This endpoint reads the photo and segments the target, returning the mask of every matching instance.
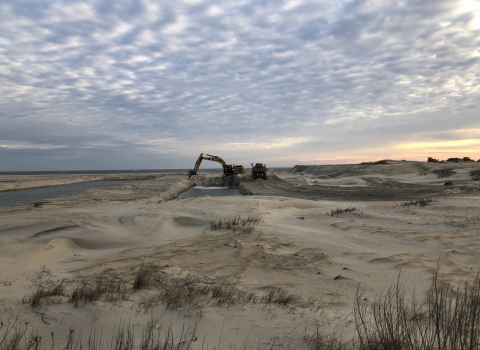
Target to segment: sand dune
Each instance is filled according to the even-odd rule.
[[[2,320],[19,313],[46,334],[55,330],[55,344],[63,344],[70,327],[87,331],[94,324],[101,328],[105,337],[111,337],[113,324],[128,320],[137,326],[137,337],[151,317],[162,317],[160,323],[179,329],[199,323],[197,333],[210,347],[242,347],[271,348],[274,338],[279,347],[305,348],[304,335],[313,333],[317,325],[328,331],[339,330],[347,337],[354,333],[352,309],[355,294],[360,284],[365,290],[365,299],[372,300],[399,278],[410,294],[414,289],[421,300],[426,300],[434,269],[440,264],[441,271],[454,287],[459,280],[476,278],[480,264],[480,248],[478,225],[480,221],[480,202],[475,190],[476,182],[468,177],[468,168],[460,163],[455,179],[464,183],[453,186],[459,191],[451,192],[429,180],[429,186],[440,188],[429,192],[434,200],[423,206],[398,201],[348,201],[302,198],[310,186],[334,186],[336,190],[363,187],[372,190],[390,185],[389,181],[412,182],[413,186],[428,186],[423,182],[428,175],[418,175],[419,170],[427,170],[444,165],[416,164],[397,162],[388,169],[375,172],[375,168],[355,166],[332,169],[324,167],[296,168],[293,173],[277,173],[277,179],[240,182],[254,195],[227,197],[202,197],[177,200],[168,200],[194,183],[203,184],[216,174],[205,174],[191,181],[181,178],[156,187],[163,189],[135,200],[119,202],[114,192],[112,201],[90,202],[88,195],[103,195],[102,189],[80,195],[76,206],[74,196],[65,206],[62,198],[38,209],[27,207],[0,213],[0,303]],[[260,299],[266,292],[282,288],[298,297],[286,307],[247,302],[227,307],[210,302],[199,308],[181,307],[171,311],[159,303],[146,310],[139,303],[156,295],[155,287],[133,292],[131,286],[141,266],[154,266],[156,279],[161,282],[165,278],[201,278],[206,285],[220,278],[235,283],[237,288],[254,293]],[[61,281],[67,294],[84,281],[96,279],[127,282],[130,293],[127,300],[112,302],[101,300],[76,308],[67,302],[68,297],[58,297],[59,302],[34,309],[18,301],[41,286],[45,287]],[[229,229],[211,230],[210,222],[238,217],[259,216],[262,220],[252,233],[234,233]],[[300,198],[292,197],[297,188],[301,188]],[[196,349],[202,348],[202,340],[192,345]],[[332,214],[335,209],[354,209]],[[254,193],[261,190],[266,185],[264,195]],[[365,177],[382,180],[367,181]],[[276,190],[279,195],[269,196]]]

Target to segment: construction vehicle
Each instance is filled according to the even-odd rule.
[[[196,162],[193,170],[190,170],[188,174],[190,179],[191,175],[196,175],[201,164],[202,160],[207,160],[216,162],[220,163],[223,167],[223,175],[226,176],[232,175],[245,174],[245,168],[241,165],[234,165],[236,164],[227,165],[225,161],[221,157],[201,153]]]
[[[251,163],[252,169],[252,178],[254,179],[258,178],[262,178],[265,180],[267,180],[267,171],[266,164],[258,163]]]

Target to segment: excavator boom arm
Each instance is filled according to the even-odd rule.
[[[206,160],[213,161],[220,163],[224,168],[224,170],[227,165],[225,161],[221,158],[220,157],[207,154],[205,155],[201,153],[196,162],[193,171],[189,171],[189,179],[192,175],[196,175],[201,164],[202,160]]]
[[[221,164],[222,166],[226,166],[227,165],[225,161],[221,158],[217,156],[209,155],[208,154],[205,156],[203,156],[203,159],[217,162]]]

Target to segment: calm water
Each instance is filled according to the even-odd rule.
[[[207,196],[231,196],[240,195],[240,191],[236,188],[228,187],[204,187],[196,186],[180,194],[176,199],[181,199],[194,197]]]
[[[155,173],[176,173],[178,172],[187,174],[190,169],[142,169],[140,170],[89,170],[67,171],[38,171],[0,172],[0,175],[54,175],[59,174],[63,175],[72,174],[85,174],[89,175],[96,174],[94,175],[103,174],[132,174]],[[219,168],[212,169],[206,168],[199,171],[223,172],[223,169],[220,165]]]
[[[23,205],[31,202],[55,198],[68,195],[73,194],[82,190],[102,186],[116,184],[120,183],[120,181],[96,181],[92,182],[80,183],[69,185],[51,187],[4,192],[0,192],[0,207],[7,207],[15,205]]]

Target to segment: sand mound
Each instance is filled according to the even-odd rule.
[[[386,164],[356,164],[334,165],[297,165],[290,170],[291,173],[303,173],[326,179],[342,177],[375,175],[390,176],[395,176],[407,174],[412,174],[427,173],[436,170],[451,168],[457,169],[470,168],[476,165],[469,162],[465,163],[453,163],[449,162],[441,163],[434,163],[411,161],[387,161]]]
[[[53,239],[37,251],[32,257],[30,263],[35,266],[39,267],[50,263],[62,261],[79,253],[82,249],[82,247],[78,246],[75,241],[69,238],[59,237]]]

